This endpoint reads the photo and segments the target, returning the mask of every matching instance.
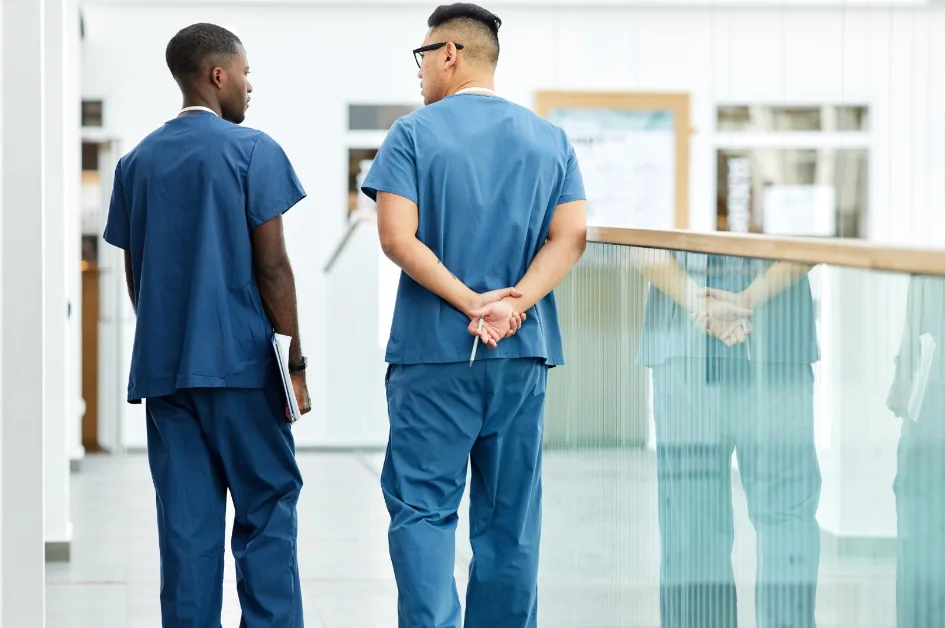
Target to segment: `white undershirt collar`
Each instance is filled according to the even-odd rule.
[[[210,108],[202,106],[188,106],[181,109],[180,113],[190,112],[195,111],[201,111],[210,113],[216,116],[218,114]]]
[[[452,95],[460,95],[470,93],[478,93],[498,97],[496,91],[489,88],[481,87],[468,87],[470,88],[461,89]]]

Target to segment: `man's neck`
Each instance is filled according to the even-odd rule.
[[[214,102],[212,103],[207,99],[197,94],[185,94],[183,100],[182,110],[191,107],[198,107],[210,109],[219,116],[222,116],[222,112],[218,103]],[[178,115],[181,116],[190,115],[193,111],[183,111]]]
[[[495,82],[493,77],[475,77],[459,81],[448,90],[448,95],[454,95],[461,91],[467,90],[471,91],[476,90],[495,92]]]

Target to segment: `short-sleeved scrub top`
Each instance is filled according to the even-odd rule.
[[[560,204],[586,199],[576,154],[564,131],[525,108],[490,94],[467,93],[451,96],[399,119],[391,128],[363,183],[362,191],[375,201],[378,192],[392,193],[417,203],[419,215],[418,237],[459,280],[478,293],[513,286],[520,281],[546,239],[553,214]],[[465,315],[403,273],[399,283],[386,359],[391,364],[462,362],[469,359],[472,339],[466,330],[469,320]],[[527,321],[516,335],[501,342],[496,349],[478,353],[477,358],[539,358],[551,366],[563,364],[564,358],[555,299],[552,292],[529,311]]]
[[[283,149],[265,133],[228,122],[211,113],[201,112],[173,119],[152,133],[117,164],[104,239],[112,245],[131,252],[137,318],[128,388],[129,402],[169,395],[182,388],[263,388],[272,372],[272,326],[265,312],[255,278],[250,234],[253,229],[292,208],[306,195]]]

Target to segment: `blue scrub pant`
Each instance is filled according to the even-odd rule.
[[[226,498],[228,488],[236,511],[230,546],[236,563],[237,588],[242,610],[241,628],[302,628],[302,604],[297,559],[297,503],[303,481],[294,456],[294,440],[284,414],[285,398],[277,375],[265,389],[183,389],[170,396],[147,400],[148,456],[156,494],[161,564],[161,605],[163,628],[209,628],[221,626],[224,562]]]
[[[757,625],[764,628],[815,628],[815,602],[820,554],[820,530],[816,517],[822,483],[814,442],[813,379],[810,365],[765,363],[734,360],[675,359],[654,369],[654,415],[657,441],[658,505],[661,546],[660,614],[662,628],[733,628],[737,627],[736,590],[732,562],[734,538],[731,461],[734,450],[749,512],[757,536],[757,574],[756,597]]]
[[[929,381],[918,423],[908,419],[903,420],[894,490],[896,501],[898,529],[897,577],[897,628],[939,628],[945,624],[945,386],[940,382]]]
[[[472,464],[470,495],[470,539],[473,553],[466,596],[465,628],[534,628],[537,624],[537,585],[541,516],[541,462],[544,400],[548,366],[536,359],[484,359],[473,363],[398,365],[389,366],[387,381],[390,437],[380,483],[390,515],[389,548],[398,587],[399,628],[461,628],[461,610],[454,578],[457,513],[465,487],[468,462]]]

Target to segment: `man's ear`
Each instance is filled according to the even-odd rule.
[[[216,66],[211,69],[210,74],[210,79],[213,85],[218,88],[222,88],[225,81],[225,73],[222,67]]]
[[[446,53],[445,64],[450,67],[456,64],[458,56],[458,52],[454,44],[451,41],[446,48]]]

